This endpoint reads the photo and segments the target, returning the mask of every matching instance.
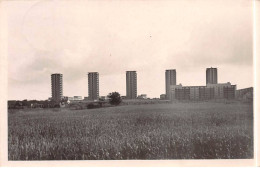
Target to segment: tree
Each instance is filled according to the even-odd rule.
[[[22,105],[24,106],[28,106],[29,105],[27,100],[26,99],[22,101]]]
[[[113,105],[119,105],[121,102],[122,101],[121,98],[120,94],[117,92],[112,92],[111,94],[110,92],[108,96],[110,104]]]
[[[15,103],[15,108],[21,108],[23,106],[22,103],[23,102],[17,101]]]
[[[62,97],[61,100],[61,102],[67,104],[68,102],[68,97]]]
[[[48,100],[44,100],[42,104],[43,104],[44,108],[48,108],[49,106],[49,101]]]

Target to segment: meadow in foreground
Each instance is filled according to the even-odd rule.
[[[20,110],[10,110],[8,116],[8,156],[9,160],[82,160],[139,159],[226,159],[253,158],[253,109],[252,104],[234,103],[230,104],[216,103],[175,103],[173,104],[162,104],[130,106],[131,105],[97,109],[75,110],[62,109]]]

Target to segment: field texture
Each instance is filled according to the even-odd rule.
[[[177,103],[173,104],[155,104],[131,106],[130,105],[97,109],[79,110],[55,109],[10,110],[8,124],[8,154],[9,160],[81,160],[140,159],[223,159],[253,158],[253,109],[252,104],[232,103],[233,104],[213,103]]]

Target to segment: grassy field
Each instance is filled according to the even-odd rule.
[[[252,104],[236,103],[229,104],[217,103],[178,103],[176,104],[157,104],[113,107],[97,109],[79,110],[56,109],[20,110],[10,110],[8,116],[8,156],[9,160],[93,160],[98,159],[103,160],[118,159],[198,159],[224,159],[253,158],[253,109]]]

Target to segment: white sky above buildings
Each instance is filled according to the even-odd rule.
[[[207,1],[203,0],[185,1],[181,0],[169,1],[108,1],[100,0],[98,1],[5,1],[5,7],[7,11],[8,39],[8,99],[46,99],[51,96],[51,73],[63,73],[63,95],[68,96],[88,96],[87,72],[99,72],[100,95],[104,96],[113,91],[117,91],[122,95],[126,95],[126,71],[137,70],[137,78],[138,94],[146,94],[150,97],[157,97],[165,92],[165,69],[177,69],[177,84],[188,85],[206,85],[206,67],[218,67],[218,83],[230,82],[236,84],[238,89],[253,86],[253,3],[249,0],[213,0]]]

